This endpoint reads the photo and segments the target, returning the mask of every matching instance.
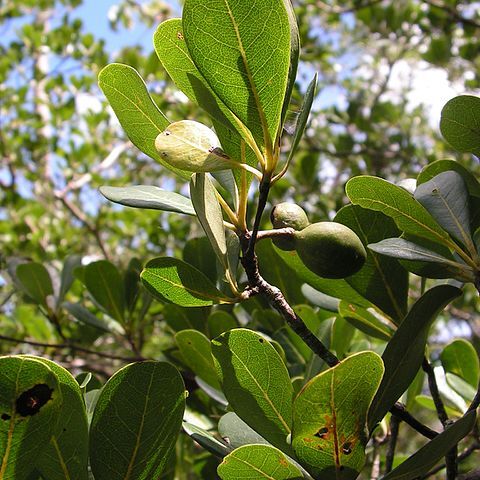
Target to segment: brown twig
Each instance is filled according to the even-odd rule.
[[[0,340],[2,340],[10,343],[23,344],[39,347],[58,349],[68,349],[72,351],[78,351],[80,352],[98,356],[98,357],[129,362],[143,361],[145,358],[141,356],[122,356],[93,350],[79,346],[73,343],[58,343],[60,344],[52,343],[40,342],[14,338],[2,335],[0,335]]]
[[[438,433],[427,426],[423,424],[414,417],[408,412],[403,404],[398,402],[390,409],[390,413],[406,423],[415,430],[427,438],[432,439],[436,437]]]
[[[390,433],[388,446],[385,457],[385,474],[387,474],[392,470],[393,466],[396,445],[398,440],[399,428],[401,421],[399,418],[394,415],[392,415],[390,419]]]

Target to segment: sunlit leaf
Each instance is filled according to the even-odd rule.
[[[96,404],[90,429],[90,461],[95,480],[157,479],[164,469],[172,454],[181,425],[185,404],[184,384],[178,371],[168,363],[148,361],[129,365],[121,369],[107,381],[101,392]]]
[[[273,346],[264,337],[257,333],[246,329],[235,329],[221,335],[212,341],[212,350],[223,391],[232,408],[238,416],[272,444],[284,450],[289,448],[285,441],[291,429],[292,401],[293,390],[285,364]]]
[[[381,358],[373,352],[361,352],[347,358],[334,367],[329,369],[310,380],[300,392],[294,402],[293,417],[292,444],[298,459],[315,478],[329,478],[356,479],[365,463],[365,449],[367,442],[367,415],[369,407],[382,379],[383,365]]]
[[[193,307],[208,306],[217,303],[232,303],[233,300],[222,294],[211,282],[205,275],[194,267],[178,259],[169,257],[162,257],[151,260],[147,263],[141,274],[141,278],[144,285],[153,296],[163,301],[167,301],[185,307]]]
[[[273,447],[268,445],[246,445],[235,450],[223,459],[223,461],[218,468],[218,474],[222,480],[237,480],[240,478],[247,480],[300,480],[304,478],[300,469],[289,461],[283,452]]]

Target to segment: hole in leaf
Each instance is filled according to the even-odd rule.
[[[44,405],[52,398],[53,389],[50,389],[48,385],[44,384],[38,384],[21,394],[16,401],[16,412],[22,416],[34,416],[41,408]]]
[[[313,435],[321,439],[324,439],[327,435],[329,431],[327,427],[323,427],[319,429],[317,433],[316,433]]]
[[[342,452],[346,455],[350,454],[352,451],[351,447],[351,443],[348,442],[344,444],[342,448]]]
[[[1,415],[1,419],[5,421],[10,420],[11,416],[6,413],[4,413]]]
[[[259,338],[259,342],[262,343],[264,342],[264,339],[263,338]]]

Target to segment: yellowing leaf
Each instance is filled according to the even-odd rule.
[[[230,169],[236,163],[231,161],[221,148],[220,143],[215,133],[209,128],[201,123],[189,120],[183,120],[169,125],[169,127],[157,136],[155,142],[155,148],[162,159],[170,165],[177,168],[193,172],[209,172]]]

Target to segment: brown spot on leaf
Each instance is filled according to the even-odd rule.
[[[279,462],[283,467],[288,467],[289,464],[288,463],[285,458],[281,458],[280,457]]]
[[[20,415],[25,417],[28,416],[32,416],[39,412],[42,407],[52,398],[53,389],[49,388],[49,386],[45,384],[38,384],[23,393],[16,399],[16,412]]]
[[[184,34],[183,36],[182,32],[177,32],[177,39],[182,40],[184,40]]]

